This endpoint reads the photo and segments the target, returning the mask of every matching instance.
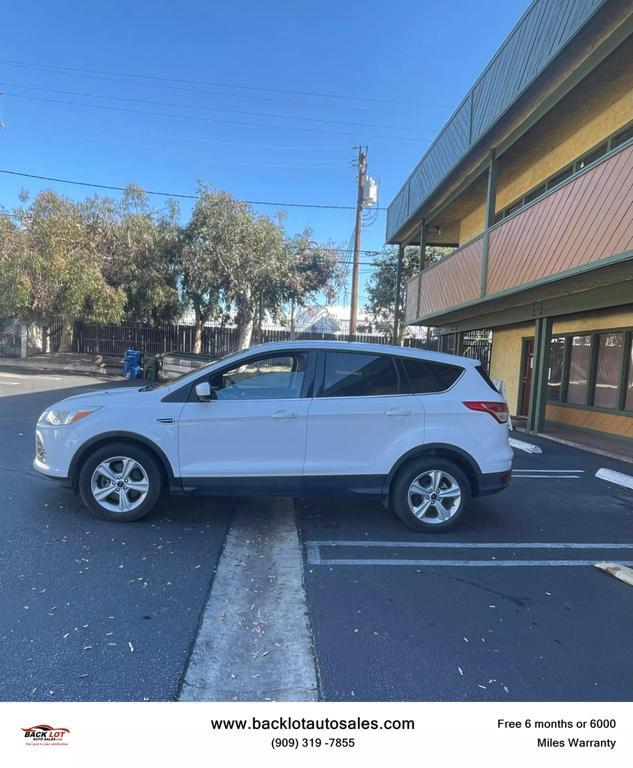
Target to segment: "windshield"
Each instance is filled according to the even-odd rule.
[[[224,361],[241,355],[247,351],[247,349],[243,349],[226,354],[213,359],[202,366],[197,367],[161,382],[156,382],[140,387],[138,391],[141,392],[153,390],[166,387],[179,382],[193,373],[197,374],[203,371],[207,368],[221,361]],[[167,353],[176,355],[179,353]]]

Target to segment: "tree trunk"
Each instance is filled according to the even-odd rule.
[[[202,338],[205,321],[206,319],[201,311],[199,306],[194,305],[194,325],[193,352],[197,354],[200,354],[202,350]]]
[[[243,349],[248,348],[251,344],[253,325],[254,313],[251,301],[251,296],[250,289],[246,289],[237,306],[237,323],[239,331],[239,349]]]
[[[247,349],[251,344],[253,325],[253,320],[252,313],[249,313],[248,317],[243,317],[239,324],[239,349]]]
[[[73,327],[73,323],[67,320],[63,320],[62,328],[57,351],[60,352],[72,352]]]

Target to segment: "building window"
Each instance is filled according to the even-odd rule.
[[[571,404],[584,405],[587,403],[588,388],[588,381],[591,357],[591,336],[586,335],[584,336],[574,336],[571,340],[570,359],[568,377],[566,401]]]
[[[612,148],[615,148],[628,141],[633,138],[633,126],[629,126],[629,127],[625,129],[612,138]]]
[[[547,182],[547,189],[551,189],[559,184],[568,178],[573,175],[574,171],[573,165],[570,165],[565,168],[550,178]]]
[[[633,411],[633,346],[630,347],[628,359],[628,372],[625,396],[625,410],[629,411]]]
[[[580,170],[601,157],[607,153],[608,149],[608,142],[605,142],[589,152],[576,162],[576,171]]]
[[[561,401],[561,388],[562,382],[565,341],[565,337],[557,337],[551,339],[550,358],[548,384],[548,399],[557,402]]]
[[[599,407],[614,409],[618,407],[618,399],[624,334],[620,333],[602,334],[598,335],[597,356],[597,363],[595,383],[593,405]]]
[[[633,329],[625,331],[599,332],[553,337],[551,341],[548,383],[548,400],[555,403],[559,402],[574,406],[633,412]]]

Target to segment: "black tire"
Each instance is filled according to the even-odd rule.
[[[443,458],[431,456],[410,461],[397,474],[391,486],[391,504],[397,516],[410,528],[428,533],[439,533],[454,527],[461,519],[470,502],[472,494],[469,480],[461,469],[455,464]],[[414,481],[422,477],[422,483],[419,487],[425,490],[425,495],[412,493],[412,502],[420,509],[428,503],[428,507],[423,520],[415,514],[409,503],[409,492]],[[435,499],[431,498],[435,492],[427,482],[432,482],[433,477],[440,478],[439,490],[447,494],[450,490],[449,478],[459,490],[459,497],[455,495]],[[439,475],[430,476],[425,474],[438,471]],[[442,505],[442,512],[438,508],[438,504]]]
[[[103,520],[119,522],[128,522],[138,520],[150,513],[160,498],[164,485],[163,474],[158,461],[150,451],[131,443],[121,442],[112,442],[95,450],[84,462],[80,472],[78,485],[82,501],[92,515]],[[93,494],[93,478],[98,491],[106,492],[108,483],[104,475],[94,472],[100,465],[113,473],[114,480],[108,482],[112,485],[112,493],[100,503]],[[123,470],[123,463],[115,460],[120,457],[129,459],[136,464],[129,476],[129,487],[117,488],[124,476],[115,474]],[[144,486],[147,481],[148,486],[143,499],[142,492],[131,487],[133,482],[138,487]],[[118,510],[112,508],[121,503],[132,508]],[[126,502],[121,501],[120,493],[125,493]]]

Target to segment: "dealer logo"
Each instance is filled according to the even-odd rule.
[[[25,743],[28,746],[53,745],[60,746],[67,745],[66,737],[70,732],[68,728],[60,727],[54,727],[47,724],[41,724],[21,729],[24,733]]]

